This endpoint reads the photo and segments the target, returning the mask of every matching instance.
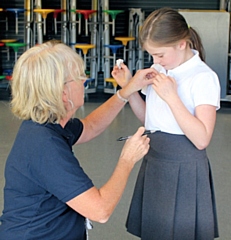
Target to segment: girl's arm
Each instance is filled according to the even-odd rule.
[[[195,116],[192,115],[186,108],[182,102],[179,98],[177,98],[172,101],[169,105],[174,116],[180,127],[189,140],[200,150],[205,149],[209,144],[214,130],[216,119],[216,107],[211,105],[201,105],[196,107],[195,112]]]
[[[131,108],[136,116],[140,121],[142,124],[143,125],[144,125],[145,119],[146,104],[144,100],[143,100],[138,92],[134,92],[129,98],[129,103],[131,107]],[[120,91],[122,96],[124,90],[122,88]]]
[[[181,129],[190,141],[200,150],[206,148],[209,144],[213,133],[216,120],[216,107],[211,105],[200,105],[196,107],[195,112],[195,116],[190,113],[183,103],[178,95],[177,90],[177,86],[176,82],[173,78],[165,76],[164,74],[158,74],[153,82],[153,88],[157,93],[169,106],[175,118]]]

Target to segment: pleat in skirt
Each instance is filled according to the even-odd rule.
[[[138,176],[126,224],[128,232],[139,237],[143,240],[211,240],[218,237],[218,229],[215,198],[211,170],[208,158],[205,150],[198,150],[184,135],[177,135],[159,132],[156,132],[150,135],[150,150],[143,160]]]

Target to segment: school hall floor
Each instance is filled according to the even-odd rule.
[[[128,103],[105,132],[91,142],[74,147],[74,151],[76,156],[79,160],[86,173],[90,176],[96,186],[99,187],[107,181],[113,170],[119,157],[124,142],[117,142],[116,139],[121,136],[133,134],[140,125],[138,121],[131,110]],[[207,150],[213,173],[215,188],[218,216],[220,236],[220,240],[231,240],[231,145],[231,103],[223,103],[221,108],[217,113],[217,122],[212,140]],[[138,162],[134,168],[129,178],[127,186],[120,202],[108,222],[104,224],[93,223],[94,228],[89,231],[89,240],[137,240],[138,238],[133,236],[126,231],[125,226],[126,218],[136,179],[141,162]],[[15,118],[10,111],[8,100],[0,100],[0,213],[2,212],[3,204],[4,170],[5,162],[13,143],[21,121]],[[85,100],[85,105],[77,111],[76,116],[80,118],[85,116],[107,99],[111,94],[90,94]]]

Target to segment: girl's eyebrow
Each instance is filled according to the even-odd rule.
[[[164,53],[165,52],[160,52],[154,53],[148,52],[151,56],[156,55],[163,55]]]
[[[161,55],[165,54],[161,52],[159,53],[155,53],[151,54],[152,56],[155,55]]]
[[[146,51],[150,56],[163,55],[165,53],[163,52],[155,52],[157,53],[148,52],[146,49]]]

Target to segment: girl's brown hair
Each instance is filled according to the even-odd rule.
[[[141,46],[143,47],[144,43],[149,40],[160,45],[172,45],[183,39],[185,39],[189,44],[190,48],[197,50],[201,59],[205,62],[205,55],[204,50],[201,39],[197,32],[191,27],[187,23],[184,17],[177,11],[173,9],[169,8],[162,8],[153,12],[148,16],[143,25],[140,32],[139,38]]]

